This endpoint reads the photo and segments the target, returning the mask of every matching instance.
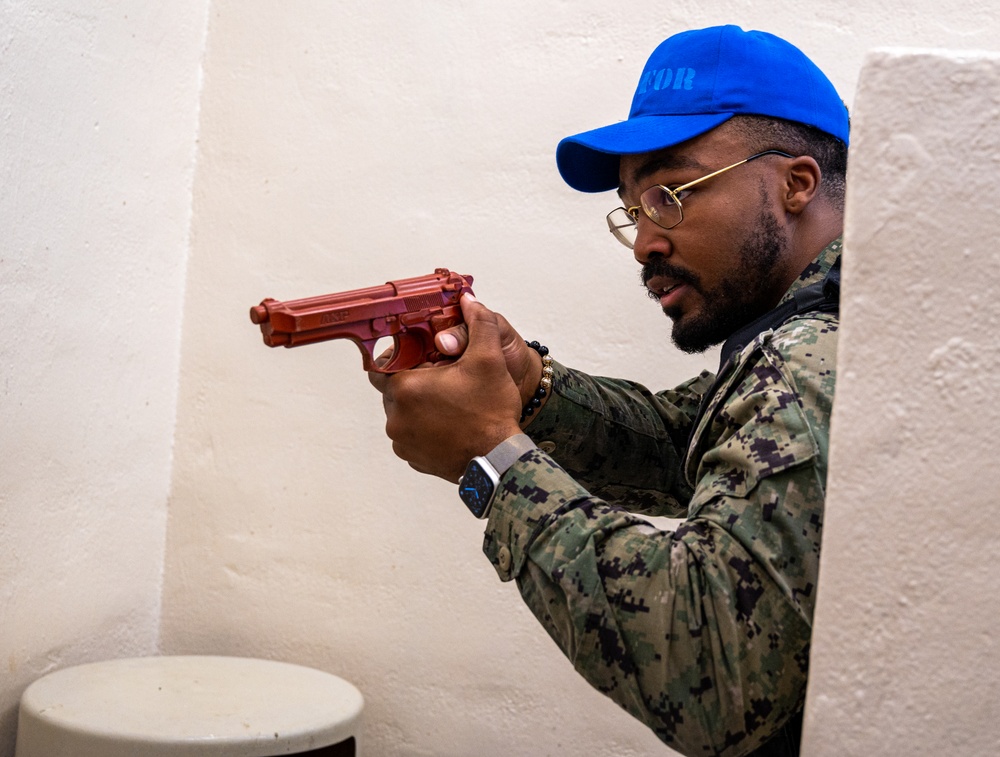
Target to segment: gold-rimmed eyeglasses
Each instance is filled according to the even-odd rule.
[[[777,155],[789,158],[794,156],[778,150],[768,150],[756,154],[687,183],[672,189],[663,185],[654,185],[643,191],[640,197],[640,204],[629,208],[621,207],[612,210],[607,216],[607,222],[610,230],[614,237],[629,249],[633,248],[637,233],[638,212],[641,209],[649,219],[664,229],[671,229],[680,224],[684,217],[682,201],[688,194],[691,187],[737,167],[767,155]]]

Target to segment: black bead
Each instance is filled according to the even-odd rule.
[[[547,391],[541,384],[537,389],[534,395],[523,409],[520,420],[523,421],[527,417],[533,415],[535,409],[540,407],[542,399],[547,396]],[[537,341],[531,341],[525,340],[526,345],[537,352],[543,358],[549,354],[549,349]]]

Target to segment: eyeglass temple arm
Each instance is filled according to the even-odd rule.
[[[767,150],[720,169],[686,184],[673,189],[671,193],[676,193],[689,188],[702,182],[712,178],[720,174],[764,156],[774,154],[789,158],[794,156],[778,150]]]

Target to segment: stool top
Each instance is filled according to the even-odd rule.
[[[302,666],[269,660],[210,656],[168,656],[110,660],[63,669],[40,678],[27,688],[21,698],[19,737],[35,740],[25,729],[47,732],[54,739],[74,738],[91,747],[64,752],[70,754],[118,754],[263,755],[303,751],[337,743],[353,735],[363,706],[363,697],[352,684],[328,673]]]

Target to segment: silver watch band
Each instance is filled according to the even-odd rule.
[[[503,441],[484,456],[500,477],[526,452],[537,447],[528,435],[522,433],[514,435]]]

